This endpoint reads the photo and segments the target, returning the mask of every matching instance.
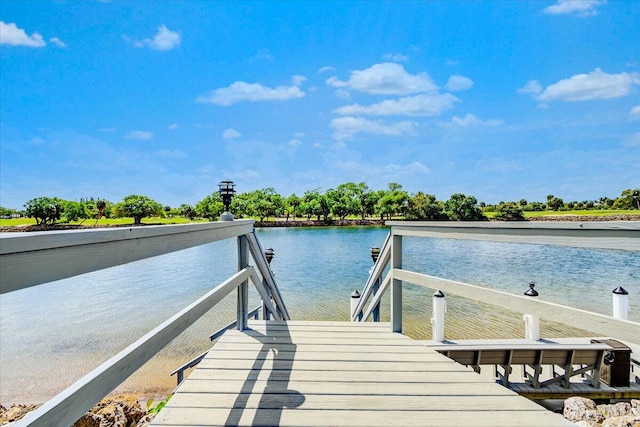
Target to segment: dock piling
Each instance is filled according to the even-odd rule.
[[[627,291],[623,288],[619,286],[612,291],[613,307],[613,317],[617,319],[628,320],[628,315],[630,303],[629,299],[629,295]]]
[[[433,294],[433,309],[432,307],[433,316],[431,320],[432,326],[432,333],[433,341],[439,342],[443,342],[445,340],[444,335],[444,330],[446,307],[446,301],[444,293],[439,290]]]

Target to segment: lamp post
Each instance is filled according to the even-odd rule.
[[[233,197],[236,191],[234,190],[235,185],[232,181],[226,180],[222,181],[218,184],[219,188],[219,193],[222,199],[223,203],[225,207],[225,212],[221,215],[220,220],[223,221],[233,221],[234,219],[233,215],[229,211],[229,207],[231,203]]]

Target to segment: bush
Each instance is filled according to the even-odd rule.
[[[498,207],[495,219],[501,221],[523,221],[524,217],[522,209],[518,206],[514,204],[503,204]]]

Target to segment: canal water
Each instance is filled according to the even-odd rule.
[[[237,260],[235,240],[231,239],[55,282],[0,296],[0,404],[37,403],[47,400],[234,273]],[[640,253],[628,251],[581,249],[554,246],[425,238],[404,238],[403,261],[406,269],[522,295],[533,280],[542,299],[605,314],[611,314],[611,290],[622,285],[631,295],[630,320],[640,321]],[[275,252],[272,268],[292,318],[298,320],[348,320],[350,292],[362,289],[371,266],[370,247],[382,245],[389,229],[382,227],[320,227],[316,228],[278,228],[258,229],[257,234],[264,248],[272,247]],[[178,338],[120,387],[119,391],[148,396],[166,396],[175,385],[175,377],[168,376],[171,371],[210,347],[209,334],[235,318],[235,296],[234,292]],[[448,295],[446,338],[515,338],[523,336],[522,314]],[[435,290],[404,284],[404,332],[417,339],[430,339],[431,296]],[[589,332],[541,321],[542,337],[567,336],[589,336]],[[382,320],[388,320],[389,304],[386,297],[382,307]],[[251,308],[258,305],[257,293],[253,290],[250,300]]]

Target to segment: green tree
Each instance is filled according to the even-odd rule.
[[[299,208],[300,208],[302,201],[295,193],[289,196],[285,201],[286,216],[287,222],[291,214],[295,222],[297,216],[300,212]]]
[[[140,195],[129,195],[124,198],[123,201],[117,204],[113,208],[114,214],[119,217],[134,217],[134,224],[140,224],[142,219],[142,218],[162,215],[163,211],[163,206],[154,200],[146,196]]]
[[[496,220],[503,221],[523,221],[524,217],[522,209],[520,206],[514,203],[503,203],[498,206],[496,215],[495,216]]]
[[[409,197],[408,193],[402,189],[402,185],[393,182],[388,184],[388,190],[381,193],[381,196],[376,203],[375,212],[380,215],[383,220],[385,216],[389,219],[396,215],[404,214],[406,209]]]
[[[63,201],[57,198],[43,197],[38,197],[28,201],[24,204],[26,217],[35,218],[37,224],[52,225],[61,218],[61,215],[63,211]]]
[[[64,201],[63,206],[64,221],[67,222],[78,221],[82,220],[82,222],[87,219],[91,218],[91,212],[87,209],[87,204],[80,202],[70,201]]]
[[[550,210],[557,211],[561,209],[564,205],[564,200],[551,194],[548,195],[547,196],[547,208]]]
[[[319,220],[320,215],[322,215],[320,204],[320,189],[315,189],[313,190],[308,190],[303,194],[300,207],[301,210],[309,221],[312,216],[317,215]]]
[[[477,199],[473,196],[467,196],[461,193],[456,193],[451,195],[450,199],[445,202],[445,210],[447,214],[452,220],[459,221],[481,220],[486,219],[478,205]]]
[[[621,196],[616,199],[613,205],[614,208],[619,209],[636,209],[640,210],[640,188],[638,189],[627,189],[621,192]]]
[[[418,220],[436,220],[441,219],[444,213],[442,205],[437,201],[434,195],[419,192],[409,198],[407,207],[406,216],[407,219]]]
[[[194,207],[188,204],[181,204],[179,208],[179,214],[185,218],[192,220],[196,218],[197,214],[197,213]]]
[[[218,192],[214,192],[206,197],[202,200],[196,204],[195,210],[197,215],[203,218],[207,218],[211,221],[216,221],[224,211],[224,205],[220,196]],[[233,201],[235,202],[235,197]]]

